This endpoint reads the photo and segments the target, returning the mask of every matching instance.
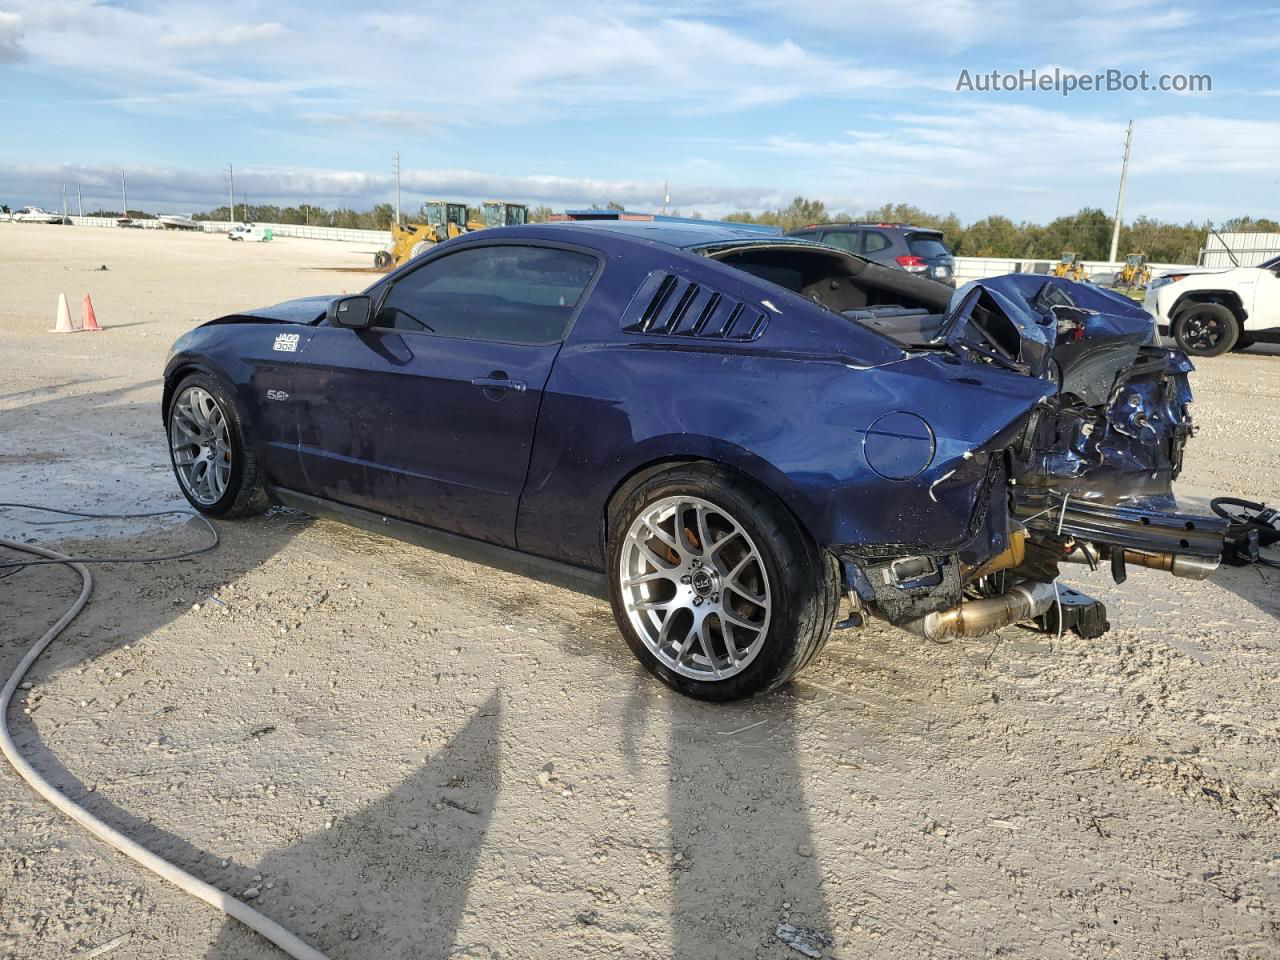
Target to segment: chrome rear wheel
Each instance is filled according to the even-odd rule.
[[[668,496],[646,505],[628,528],[619,554],[618,591],[630,625],[652,655],[672,671],[691,679],[712,682],[726,680],[740,674],[753,662],[765,644],[774,607],[768,574],[761,552],[738,520],[722,507],[697,496]]]
[[[208,391],[198,386],[189,386],[181,391],[170,408],[169,439],[174,467],[185,492],[199,505],[210,506],[223,499],[230,483],[233,461],[227,414],[221,405]]]

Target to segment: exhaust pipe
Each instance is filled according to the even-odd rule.
[[[1125,549],[1124,556],[1126,564],[1166,571],[1176,577],[1197,580],[1207,579],[1220,565],[1221,557],[1202,557],[1183,554],[1163,553],[1154,554]]]
[[[959,605],[949,609],[932,613],[902,625],[906,629],[932,641],[938,642],[961,637],[980,637],[1011,624],[1031,619],[1047,612],[1055,601],[1055,590],[1053,584],[1025,582],[996,597],[962,601]]]
[[[1165,571],[1176,577],[1195,580],[1206,580],[1220,566],[1221,557],[1205,557],[1165,552],[1153,553],[1125,549],[1123,553],[1125,564]],[[1097,566],[1103,556],[1094,544],[1081,542],[1062,558],[1066,562],[1087,563],[1091,566]]]

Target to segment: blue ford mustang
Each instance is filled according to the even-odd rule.
[[[355,296],[304,299],[223,317],[192,330],[174,345],[165,373],[163,412],[176,478],[196,509],[222,518],[255,514],[274,501],[346,520],[609,597],[622,635],[647,668],[682,693],[714,700],[737,697],[783,684],[817,655],[831,631],[876,616],[932,639],[981,635],[1013,622],[1096,637],[1108,627],[1103,605],[1057,582],[1061,563],[1109,564],[1118,582],[1132,563],[1201,578],[1218,565],[1224,522],[1179,512],[1170,490],[1190,428],[1186,356],[1161,347],[1149,316],[1125,298],[1066,280],[1022,274],[951,289],[819,244],[715,226],[604,222],[487,229],[438,245]]]

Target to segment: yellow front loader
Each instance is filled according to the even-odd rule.
[[[419,255],[436,244],[482,226],[479,222],[468,222],[466,204],[443,201],[430,201],[422,205],[424,223],[402,224],[392,223],[390,228],[392,241],[389,247],[376,253],[374,257],[374,267],[381,269],[398,266]]]
[[[1051,274],[1056,277],[1063,277],[1079,282],[1083,282],[1087,279],[1083,261],[1079,254],[1072,252],[1064,252],[1059,261],[1051,268]]]
[[[1131,254],[1126,257],[1125,265],[1116,275],[1112,286],[1121,286],[1131,289],[1135,287],[1145,287],[1151,282],[1151,268],[1146,264],[1145,255],[1141,254]]]
[[[487,201],[482,204],[481,214],[484,227],[493,227],[523,225],[527,222],[527,206],[518,204],[493,201]]]
[[[484,202],[473,219],[465,203],[441,201],[430,201],[423,204],[423,224],[391,224],[392,241],[389,247],[374,254],[374,266],[379,269],[399,266],[429,249],[436,244],[468,232],[491,227],[522,225],[527,222],[528,213],[525,205],[493,201]]]

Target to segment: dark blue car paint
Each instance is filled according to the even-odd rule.
[[[709,459],[738,470],[781,498],[821,547],[834,549],[892,544],[967,545],[972,559],[981,560],[1002,542],[992,535],[975,547],[994,468],[993,457],[1016,439],[1032,410],[1055,390],[1048,381],[941,352],[914,352],[807,299],[682,247],[767,241],[720,228],[602,223],[494,229],[449,241],[376,283],[367,293],[376,298],[403,273],[467,245],[494,243],[571,243],[598,253],[604,265],[561,347],[520,347],[379,330],[355,331],[318,325],[328,299],[312,298],[233,316],[193,330],[175,343],[165,380],[195,365],[232,384],[254,427],[251,435],[275,484],[581,566],[602,567],[608,499],[628,478],[654,464],[684,459]],[[700,341],[623,333],[619,321],[644,279],[657,268],[697,279],[769,311],[769,327],[755,342]],[[499,372],[527,383],[526,392],[495,394],[470,382]],[[301,335],[294,353],[272,349],[282,323]],[[903,429],[902,413],[919,419],[931,435],[929,457],[921,456],[922,432]],[[985,287],[1003,300],[1018,300],[1020,279],[1010,289],[993,280]],[[884,464],[923,462],[903,480]],[[1020,322],[1051,346],[1052,338],[1029,316]],[[268,390],[286,393],[286,401],[266,400]]]

